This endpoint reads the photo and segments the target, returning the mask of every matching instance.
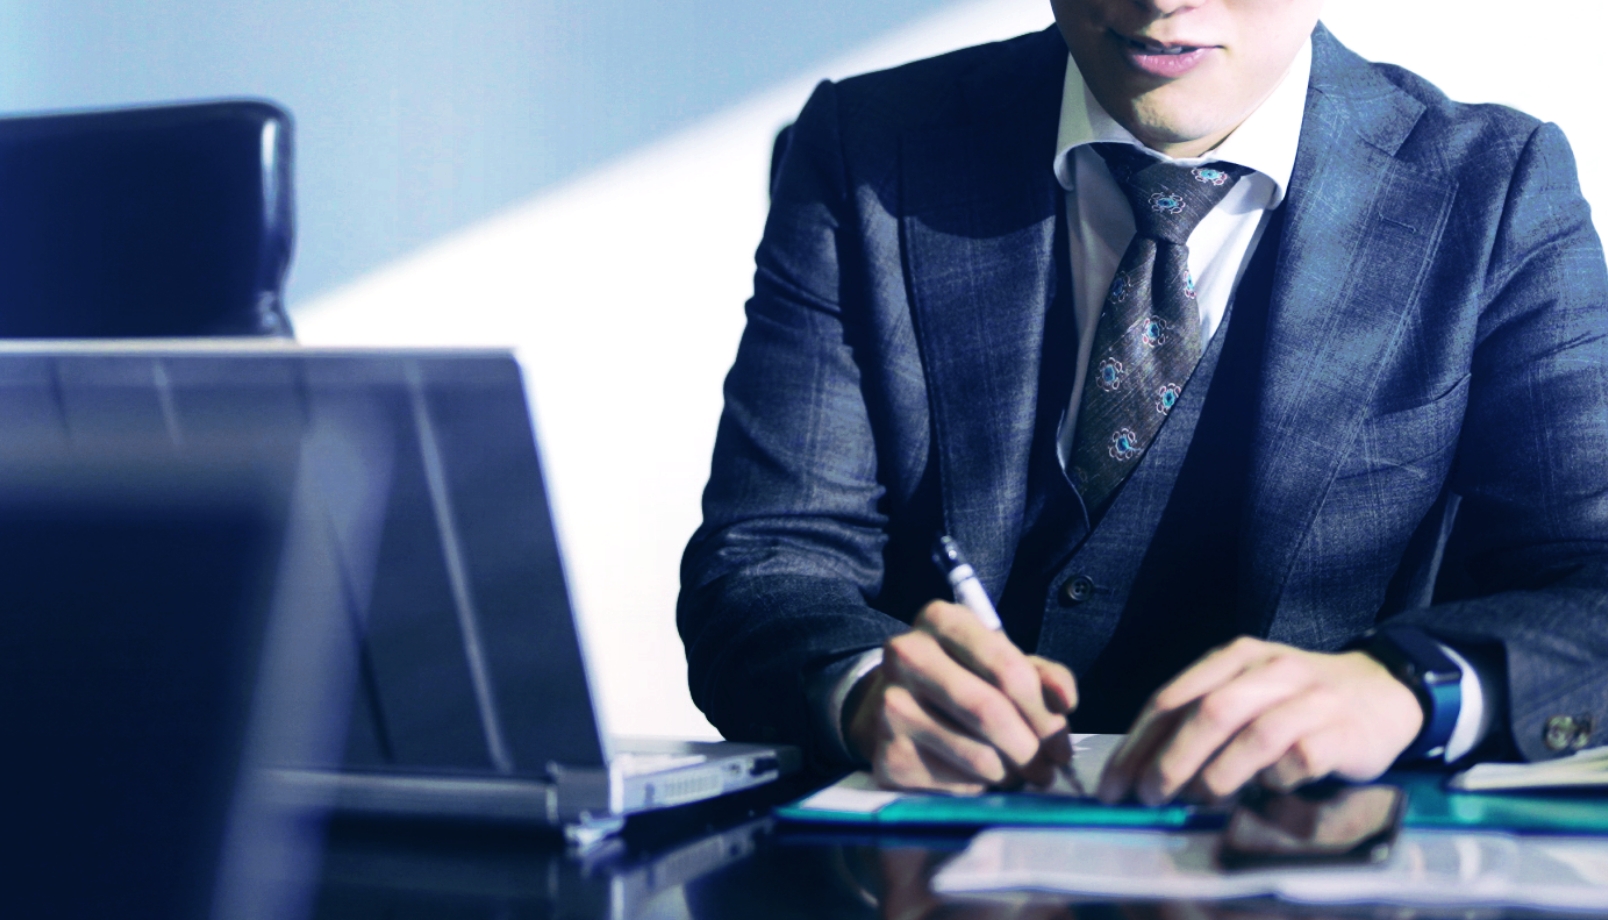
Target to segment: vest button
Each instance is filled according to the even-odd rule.
[[[1061,592],[1063,600],[1067,605],[1079,605],[1093,596],[1095,588],[1094,582],[1085,575],[1077,575],[1063,584]]]

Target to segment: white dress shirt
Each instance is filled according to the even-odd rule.
[[[1092,144],[1103,142],[1126,143],[1164,161],[1192,167],[1223,160],[1255,171],[1241,178],[1217,206],[1200,221],[1188,240],[1188,262],[1200,315],[1202,344],[1210,341],[1248,264],[1273,210],[1284,201],[1298,146],[1310,72],[1311,41],[1304,44],[1287,74],[1260,106],[1219,146],[1201,158],[1175,159],[1148,149],[1106,113],[1086,85],[1077,66],[1068,56],[1054,171],[1066,193],[1074,308],[1079,339],[1073,392],[1060,428],[1059,451],[1063,467],[1069,459],[1099,316],[1120,261],[1136,230],[1128,201]]]
[[[1303,45],[1283,79],[1254,112],[1217,147],[1199,158],[1176,159],[1149,149],[1113,119],[1096,100],[1069,54],[1064,83],[1054,173],[1066,194],[1074,313],[1078,334],[1074,388],[1059,428],[1058,451],[1063,467],[1068,463],[1100,312],[1122,256],[1136,231],[1132,210],[1093,144],[1103,142],[1128,143],[1159,159],[1190,167],[1221,160],[1252,169],[1195,228],[1188,241],[1188,265],[1194,280],[1203,344],[1214,335],[1273,212],[1284,200],[1297,154],[1311,68],[1311,41]],[[829,682],[812,695],[841,750],[847,752],[842,720],[845,702],[856,683],[882,662],[882,649],[874,649],[828,670]],[[1463,668],[1462,705],[1444,759],[1457,760],[1482,740],[1488,727],[1480,681],[1471,664],[1449,647],[1446,652]]]

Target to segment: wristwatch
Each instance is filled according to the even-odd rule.
[[[1413,691],[1423,709],[1423,725],[1418,736],[1399,758],[1403,761],[1443,756],[1456,724],[1461,706],[1461,686],[1462,670],[1430,636],[1415,627],[1388,625],[1371,630],[1349,645],[1349,649],[1361,650],[1375,659]]]

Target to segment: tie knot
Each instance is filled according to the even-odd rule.
[[[1102,143],[1094,145],[1132,206],[1137,235],[1184,245],[1198,223],[1220,202],[1239,179],[1252,170],[1234,164],[1218,162],[1192,167],[1161,161],[1128,144]]]

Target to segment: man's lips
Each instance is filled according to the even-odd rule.
[[[1200,46],[1177,43],[1165,43],[1152,40],[1130,38],[1113,31],[1109,34],[1115,39],[1120,51],[1133,67],[1144,73],[1160,78],[1169,79],[1180,77],[1193,70],[1216,46]]]

